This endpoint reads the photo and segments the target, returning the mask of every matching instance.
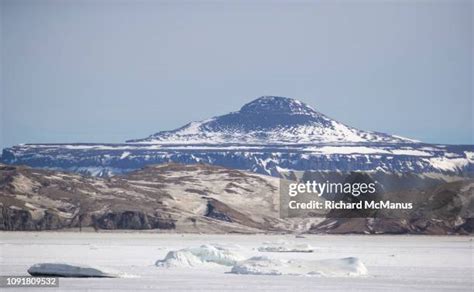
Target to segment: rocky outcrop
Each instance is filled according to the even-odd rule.
[[[165,164],[146,167],[127,175],[110,178],[98,178],[69,173],[41,170],[20,166],[10,166],[0,165],[0,230],[17,231],[31,231],[91,228],[98,230],[166,230],[180,232],[224,233],[233,232],[246,233],[269,232],[298,232],[343,234],[350,233],[373,234],[472,234],[474,230],[473,210],[474,200],[474,180],[470,179],[435,184],[434,177],[423,181],[397,175],[396,187],[392,187],[389,193],[382,195],[403,200],[417,200],[418,210],[406,213],[406,217],[396,218],[379,211],[370,218],[365,218],[360,214],[328,213],[325,218],[280,218],[279,180],[272,177],[201,164],[191,165]],[[366,180],[380,177],[359,177],[352,175],[345,177],[340,173],[340,179],[357,179]],[[430,186],[424,189],[417,188],[423,183]],[[305,178],[311,178],[308,173]]]
[[[167,164],[147,167],[124,176],[104,179],[59,172],[41,170],[20,166],[10,166],[0,165],[0,230],[36,231],[91,227],[97,230],[119,230],[123,229],[136,230],[173,230],[185,232],[259,232],[266,231],[268,226],[266,222],[284,222],[278,218],[273,199],[277,191],[278,179],[246,173],[240,171],[205,165],[190,165]],[[251,207],[257,202],[259,211]],[[284,226],[277,230],[284,230]]]
[[[162,219],[157,216],[152,216],[139,211],[124,211],[120,212],[109,212],[105,214],[101,214],[100,217],[93,217],[93,224],[96,228],[105,229],[132,229],[136,230],[149,229],[173,229],[176,227],[174,221],[170,219]]]

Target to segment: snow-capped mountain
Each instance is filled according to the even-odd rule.
[[[144,139],[131,140],[126,142],[133,143],[186,144],[220,144],[224,143],[247,144],[282,144],[305,143],[355,143],[372,142],[395,143],[411,143],[413,140],[381,133],[359,130],[332,119],[322,114],[303,102],[290,98],[274,96],[263,96],[243,106],[239,111],[216,117],[202,121],[192,122],[176,130],[159,132]]]
[[[374,171],[425,173],[428,172],[461,174],[474,172],[474,145],[440,145],[428,144],[386,134],[359,130],[345,125],[327,117],[304,103],[290,98],[268,96],[259,98],[245,105],[238,111],[199,122],[192,122],[176,130],[159,132],[145,139],[131,140],[123,144],[94,144],[86,143],[64,144],[23,144],[4,149],[0,161],[6,164],[26,165],[35,167],[84,173],[95,176],[109,176],[132,171],[148,165],[172,162],[187,164],[202,163],[249,171],[278,177],[285,171]]]

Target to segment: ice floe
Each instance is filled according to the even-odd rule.
[[[238,253],[223,247],[212,245],[202,245],[199,247],[182,249],[168,252],[165,258],[156,262],[155,265],[161,267],[193,267],[206,265],[211,266],[221,265],[226,266],[234,266],[237,262],[246,259]]]
[[[202,267],[206,268],[219,267],[231,267],[230,273],[241,274],[264,275],[301,275],[331,277],[344,277],[363,276],[368,274],[367,270],[365,266],[358,258],[352,257],[336,259],[317,260],[285,259],[279,259],[262,256],[255,256],[247,259],[235,250],[230,250],[224,247],[207,244],[199,247],[186,248],[169,252],[164,259],[158,260],[154,265],[165,268],[185,268]],[[307,252],[311,246],[305,244],[299,245],[290,244],[288,243],[284,249],[277,245],[271,248],[267,246],[269,251],[274,249],[278,252],[282,250],[286,251],[303,250]]]
[[[28,269],[28,273],[33,276],[45,276],[68,277],[90,277],[111,278],[122,277],[126,275],[113,271],[109,270],[105,270],[101,268],[92,267],[84,265],[75,265],[63,263],[39,263],[35,264]]]
[[[262,246],[258,248],[258,251],[263,252],[313,252],[315,248],[308,244],[304,243],[292,243],[284,241],[279,241],[277,242],[265,242]]]
[[[274,259],[264,256],[257,256],[244,261],[239,262],[232,267],[231,273],[240,274],[263,275],[306,275],[330,277],[365,276],[368,272],[366,267],[358,258],[352,257],[338,259],[316,260],[292,260]]]

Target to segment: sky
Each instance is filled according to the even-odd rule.
[[[275,95],[296,98],[309,104],[322,113],[353,127],[399,135],[427,142],[453,144],[474,144],[473,99],[473,1],[428,1],[190,1],[43,1],[1,0],[0,148],[22,143],[89,142],[123,142],[128,139],[145,137],[155,132],[177,128],[187,123],[238,110],[244,104],[262,95]]]

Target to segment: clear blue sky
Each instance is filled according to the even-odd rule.
[[[428,142],[473,144],[473,5],[472,1],[258,1],[48,1],[1,1],[1,100],[0,148],[20,143],[53,142],[122,142],[128,139],[144,137],[157,131],[176,128],[192,120],[198,120],[240,109],[243,104],[261,95],[277,95],[297,98],[311,105],[323,113],[354,127],[400,135]]]

